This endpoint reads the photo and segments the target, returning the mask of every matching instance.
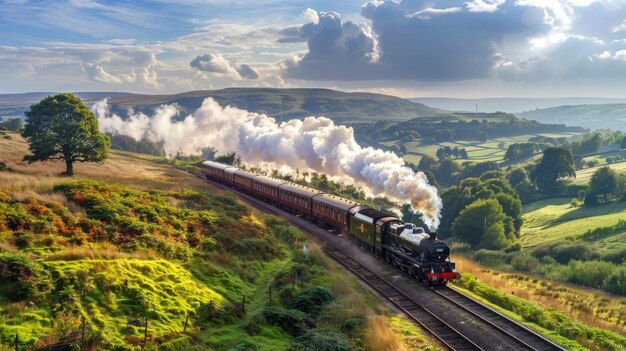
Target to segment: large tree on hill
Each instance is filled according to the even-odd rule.
[[[35,104],[34,103],[26,113],[27,121],[23,134],[29,143],[29,149],[32,154],[24,156],[24,160],[30,162],[52,160],[63,160],[66,165],[66,175],[74,175],[73,164],[77,162],[94,162],[103,163],[108,157],[108,151],[110,144],[110,139],[99,131],[96,117],[80,99],[70,93],[64,93],[53,96],[49,96]]]
[[[591,179],[590,184],[593,193],[597,195],[602,195],[604,198],[604,202],[607,203],[609,199],[608,196],[617,193],[618,189],[618,178],[616,172],[609,167],[605,166],[600,168],[594,172]]]
[[[572,153],[567,149],[556,147],[551,147],[544,150],[542,160],[538,167],[531,173],[531,177],[537,185],[540,192],[552,193],[556,192],[557,179],[565,177],[574,177],[576,176],[574,163]]]

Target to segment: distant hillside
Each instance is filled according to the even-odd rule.
[[[228,105],[255,112],[267,114],[281,120],[304,117],[313,115],[318,116],[322,115],[343,122],[351,121],[386,120],[406,120],[422,116],[432,116],[446,111],[436,109],[396,97],[387,95],[367,93],[348,93],[326,89],[285,89],[263,88],[229,88],[220,90],[195,91],[171,95],[144,95],[122,96],[112,98],[108,101],[120,110],[131,107],[137,111],[149,112],[158,105],[177,103],[184,112],[191,112],[200,106],[203,100],[208,97],[212,97],[222,105]]]
[[[149,114],[160,104],[177,104],[184,114],[192,112],[199,107],[205,98],[212,97],[222,105],[228,105],[255,112],[267,114],[281,120],[311,116],[325,116],[339,122],[382,120],[406,120],[423,116],[433,116],[447,111],[433,108],[393,96],[369,93],[348,93],[327,89],[285,89],[263,88],[227,88],[229,89],[196,91],[167,95],[148,95],[125,93],[97,92],[84,92],[75,94],[89,104],[108,97],[114,112],[124,115],[128,108]],[[53,93],[41,92],[37,93],[11,94],[0,95],[0,118],[22,117],[28,106]]]
[[[575,97],[553,98],[492,98],[470,99],[463,99],[439,97],[426,97],[422,98],[415,98],[409,99],[410,101],[423,104],[437,108],[462,112],[475,112],[478,104],[478,112],[507,112],[512,113],[536,110],[565,105],[596,104],[626,103],[626,99],[608,98]]]
[[[584,128],[597,129],[608,128],[618,130],[626,130],[626,103],[618,104],[580,105],[571,105],[561,106],[516,114],[520,117],[528,119],[533,119],[545,123],[564,123],[568,125],[586,127]]]
[[[50,95],[56,94],[59,92],[28,92],[30,93],[7,94],[0,94],[0,120],[4,119],[19,118],[24,118],[24,113],[30,105]],[[75,92],[74,94],[81,98],[88,104],[107,98],[133,95],[132,93],[120,92]]]

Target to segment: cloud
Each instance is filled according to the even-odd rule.
[[[198,71],[211,73],[231,77],[235,79],[258,79],[259,75],[253,68],[246,64],[239,64],[232,62],[220,54],[207,53],[209,54],[200,55],[190,62],[190,66]]]
[[[282,63],[286,77],[309,80],[400,80],[449,81],[488,78],[497,62],[497,52],[504,42],[523,42],[529,37],[548,33],[553,26],[546,21],[550,12],[534,4],[521,4],[522,0],[506,3],[500,0],[467,2],[455,0],[439,1],[436,8],[428,1],[404,1],[375,1],[365,4],[362,9],[362,15],[371,21],[371,26],[350,21],[342,22],[339,14],[332,12],[319,12],[316,18],[308,9],[305,17],[312,20],[297,28],[286,28],[278,41],[288,43],[302,41],[307,43],[308,50],[305,54],[293,56]]]
[[[497,11],[499,6],[505,3],[506,0],[472,0],[474,1],[464,3],[469,12],[493,12]]]
[[[282,63],[283,69],[287,76],[291,78],[319,80],[345,79],[350,80],[358,80],[363,73],[374,62],[378,60],[378,52],[377,43],[368,25],[355,23],[351,21],[342,22],[339,14],[334,12],[320,12],[313,15],[308,8],[310,22],[300,27],[290,27],[282,31],[279,41],[284,43],[301,42],[306,42],[309,49],[306,54],[293,56]]]

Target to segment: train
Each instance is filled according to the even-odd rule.
[[[448,245],[437,238],[437,233],[427,231],[410,223],[405,223],[397,217],[359,203],[292,182],[247,171],[234,166],[211,161],[204,161],[201,165],[202,173],[209,179],[226,185],[270,204],[280,207],[334,231],[339,234],[346,234],[372,254],[430,286],[444,286],[451,280],[461,278],[456,270],[455,263],[450,260],[450,249]]]

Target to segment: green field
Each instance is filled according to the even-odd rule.
[[[485,142],[470,140],[458,140],[451,142],[443,142],[435,144],[422,144],[420,140],[408,142],[403,144],[407,149],[407,155],[403,156],[405,160],[412,163],[417,163],[425,154],[436,158],[436,153],[439,148],[448,146],[452,148],[457,147],[466,149],[470,161],[491,161],[500,162],[504,161],[504,156],[509,145],[516,143],[527,142],[532,136],[559,137],[571,137],[577,135],[576,133],[564,133],[560,134],[546,133],[547,134],[523,135],[490,139]],[[382,143],[387,146],[400,145],[400,141],[390,141]],[[503,148],[498,147],[502,142]]]
[[[543,243],[581,235],[594,228],[614,225],[621,219],[626,219],[626,204],[619,202],[601,206],[576,208],[571,206],[569,198],[559,198],[540,201],[524,206],[524,224],[521,235],[521,243],[526,247],[534,247]],[[626,232],[613,234],[596,242],[602,249],[617,249],[626,248]]]

